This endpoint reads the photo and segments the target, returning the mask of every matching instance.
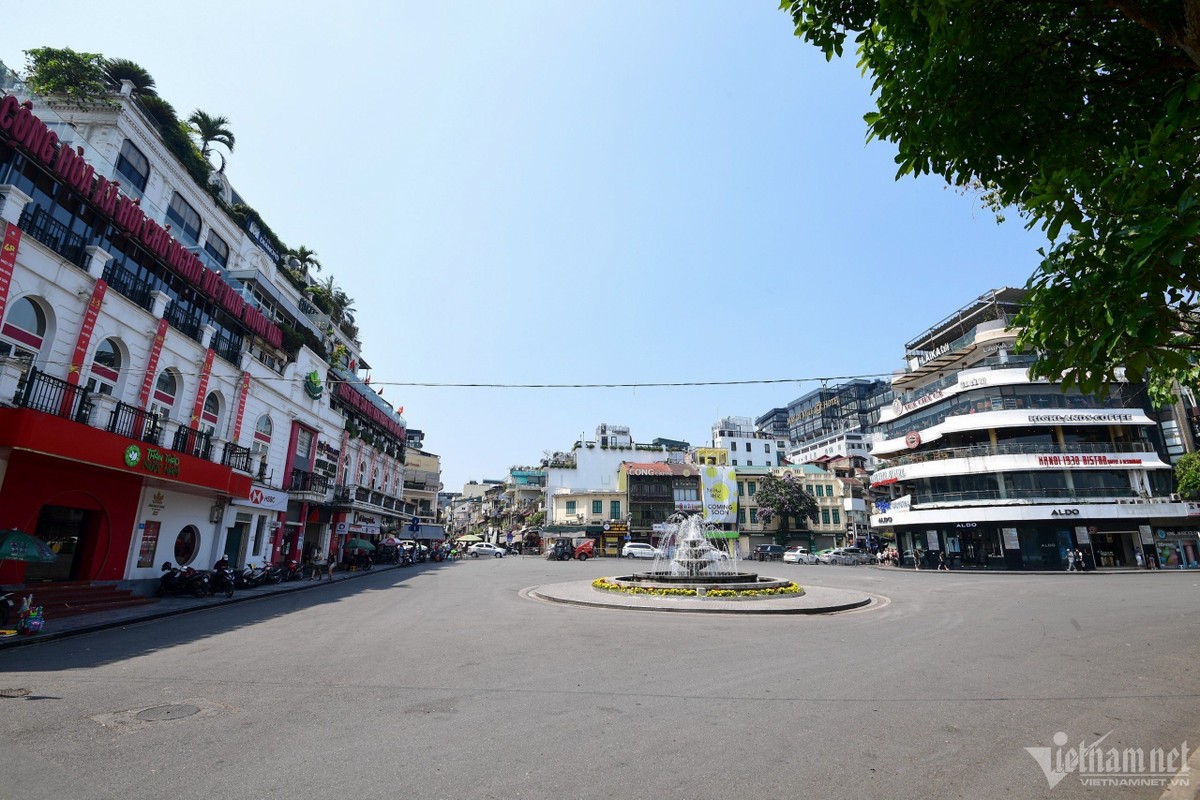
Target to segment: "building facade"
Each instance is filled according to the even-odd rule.
[[[1086,560],[1100,567],[1137,567],[1153,561],[1165,566],[1199,560],[1194,521],[1189,522],[1189,508],[1173,495],[1172,471],[1140,387],[1119,381],[1103,399],[1029,377],[1029,357],[1013,354],[1017,331],[1009,327],[1024,296],[1023,290],[1004,288],[986,293],[907,344],[906,368],[893,379],[894,401],[882,414],[874,455],[884,463],[871,477],[872,489],[886,493],[871,519],[874,530],[893,533],[900,551],[910,551],[928,567],[944,556],[952,568],[1066,569],[1069,550],[1082,549]]]
[[[312,547],[336,547],[339,505],[333,494],[340,477],[359,475],[381,499],[370,507],[386,513],[386,496],[398,500],[404,459],[403,420],[358,381],[353,365],[361,346],[351,331],[332,327],[319,331],[302,309],[302,290],[279,277],[280,261],[253,221],[231,205],[236,197],[223,174],[203,186],[166,146],[154,119],[139,106],[128,83],[102,104],[84,106],[20,94],[20,86],[6,79],[7,94],[0,95],[0,221],[4,234],[0,278],[0,522],[47,539],[60,557],[51,565],[0,564],[0,581],[134,581],[156,579],[164,561],[206,568],[223,553],[237,563],[294,558]],[[234,277],[234,273],[261,275],[259,292]],[[351,446],[351,426],[365,434]]]

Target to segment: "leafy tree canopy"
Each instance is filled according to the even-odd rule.
[[[105,74],[118,89],[122,80],[129,80],[133,85],[133,92],[134,96],[156,95],[155,81],[148,71],[136,63],[128,59],[120,58],[105,60]]]
[[[42,47],[23,51],[27,59],[27,83],[30,91],[37,95],[66,97],[83,107],[107,101],[109,92],[105,79],[106,61],[101,54],[77,52],[67,48]]]
[[[786,533],[789,529],[789,519],[795,518],[799,524],[802,519],[816,520],[818,512],[817,502],[805,489],[801,480],[792,472],[785,472],[782,477],[771,474],[764,475],[759,481],[755,498],[759,509],[759,518],[765,523],[776,517],[780,518],[782,532]]]
[[[1029,305],[1018,320],[1021,346],[1038,354],[1035,373],[1090,392],[1103,392],[1123,365],[1132,379],[1147,378],[1157,400],[1168,397],[1172,380],[1200,386],[1200,369],[1192,356],[1200,349],[1200,263],[1200,1],[1090,0],[1074,3],[984,0],[782,0],[799,36],[834,57],[852,36],[862,69],[872,77],[877,109],[865,117],[869,134],[897,145],[898,176],[934,174],[957,186],[978,190],[993,209],[1016,207],[1030,226],[1040,226],[1049,239],[1040,266],[1029,281]]]
[[[1200,498],[1200,453],[1188,453],[1181,457],[1175,465],[1175,473],[1179,494],[1186,499],[1194,500]]]

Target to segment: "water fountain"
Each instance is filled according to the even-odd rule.
[[[791,585],[790,580],[760,576],[756,573],[740,571],[736,547],[731,554],[714,546],[706,528],[699,516],[675,517],[669,525],[670,532],[660,545],[661,553],[655,560],[650,571],[608,579],[619,586],[639,586],[645,588],[689,588],[698,590],[717,589],[730,589],[735,590],[779,588]]]

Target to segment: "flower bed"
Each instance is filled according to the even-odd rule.
[[[697,592],[695,588],[649,587],[622,585],[613,582],[602,576],[591,583],[595,590],[618,592],[634,595],[643,595],[665,597],[697,597]],[[797,596],[803,593],[803,589],[792,581],[784,586],[771,588],[738,590],[726,589],[708,589],[702,597],[709,597],[722,599]]]

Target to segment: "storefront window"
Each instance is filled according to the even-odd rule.
[[[189,565],[195,558],[199,548],[199,533],[197,527],[189,525],[182,530],[177,536],[174,547],[175,561],[178,565]]]

